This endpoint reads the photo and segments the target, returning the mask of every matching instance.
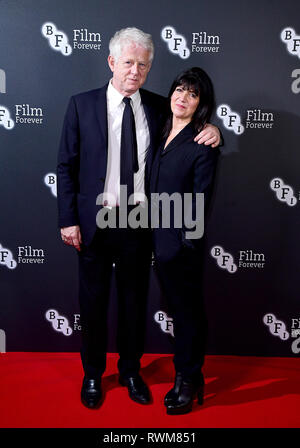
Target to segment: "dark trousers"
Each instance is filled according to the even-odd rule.
[[[94,239],[88,247],[83,247],[79,255],[79,299],[82,329],[82,344],[81,357],[85,375],[91,378],[96,378],[102,375],[106,366],[107,336],[107,313],[113,265],[115,262],[115,269],[118,299],[118,316],[117,345],[119,356],[118,368],[122,377],[127,377],[137,374],[140,367],[140,359],[143,353],[145,327],[146,305],[151,258],[151,235],[148,229],[117,229],[97,229]]]
[[[200,379],[201,371],[204,361],[205,349],[207,333],[207,323],[205,313],[202,286],[202,275],[203,257],[202,250],[192,249],[179,244],[177,250],[167,244],[174,240],[174,231],[165,229],[159,229],[154,231],[161,234],[156,236],[155,241],[155,267],[162,289],[167,301],[168,310],[173,320],[175,341],[174,339],[174,363],[176,372],[181,372],[185,380],[196,382]]]

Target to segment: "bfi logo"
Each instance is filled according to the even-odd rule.
[[[250,249],[246,250],[240,250],[239,253],[240,254],[239,258],[239,262],[238,266],[241,267],[246,268],[250,267],[251,268],[263,268],[265,264],[265,255],[262,253],[256,253],[254,252]]]
[[[52,173],[49,173],[44,176],[44,184],[48,187],[49,187],[51,192],[53,196],[57,197],[57,179],[56,174]]]
[[[43,264],[45,260],[45,254],[43,249],[40,249],[34,248],[30,245],[25,245],[27,246],[19,246],[18,249],[18,263],[21,264]]]
[[[239,135],[243,133],[244,131],[244,127],[241,123],[241,119],[240,115],[236,112],[232,111],[229,105],[223,104],[217,108],[217,115],[223,122],[224,127],[229,130],[233,131],[235,134]]]
[[[286,340],[289,338],[289,334],[286,329],[285,323],[281,321],[276,318],[274,314],[268,313],[263,317],[263,321],[269,328],[270,333],[275,336],[279,337],[282,340]]]
[[[6,75],[4,70],[2,69],[0,69],[0,93],[6,93]]]
[[[171,53],[172,53],[179,56],[183,59],[187,59],[190,55],[190,51],[186,44],[186,40],[183,35],[178,34],[174,28],[170,26],[165,26],[161,32],[161,36],[164,41],[166,42]]]
[[[255,129],[267,128],[270,129],[273,127],[274,121],[274,114],[271,112],[264,112],[260,109],[259,108],[255,109],[249,109],[247,110],[246,121],[246,128]]]
[[[17,104],[16,106],[15,104],[16,118],[16,123],[24,124],[42,124],[43,122],[43,111],[41,107],[32,107],[28,104]]]
[[[294,56],[298,56],[300,59],[300,36],[296,34],[295,30],[290,27],[286,27],[288,28],[283,29],[280,36],[283,43],[285,43],[287,47],[287,51]],[[300,91],[300,69],[294,69],[291,74],[291,76],[294,80],[291,85],[291,89],[294,94],[298,94]]]
[[[14,128],[15,124],[10,115],[10,111],[4,106],[0,105],[0,126],[2,126],[7,130],[11,130]]]
[[[12,252],[9,249],[5,248],[0,244],[0,265],[4,265],[5,266],[9,269],[15,269],[17,265],[17,262],[14,260]]]
[[[289,206],[294,206],[297,204],[297,200],[294,194],[293,188],[291,186],[285,185],[284,181],[280,178],[275,178],[271,180],[270,185],[271,189],[276,193],[276,196],[279,201],[284,202]]]
[[[50,45],[55,51],[59,51],[65,56],[71,55],[72,51],[72,47],[69,43],[67,35],[62,31],[57,30],[56,25],[50,22],[47,22],[42,26],[41,31],[44,37],[48,39]],[[77,50],[101,50],[101,34],[98,32],[89,32],[87,28],[82,28],[78,29],[73,29],[73,48]]]
[[[300,36],[296,34],[295,30],[290,27],[286,27],[288,28],[283,29],[281,33],[281,40],[286,44],[288,52],[291,54],[300,58]]]
[[[291,333],[290,335],[286,329],[285,323],[277,319],[275,315],[270,312],[263,317],[263,321],[269,328],[271,334],[278,337],[282,340],[288,340],[290,337],[294,339],[291,345],[291,349],[294,354],[300,354],[300,318],[292,318],[291,329]]]
[[[235,263],[234,262],[233,256],[229,253],[225,252],[223,248],[220,246],[214,246],[211,250],[211,255],[216,259],[217,263],[220,268],[225,269],[230,273],[235,273],[237,269],[237,267]]]
[[[88,28],[83,28],[79,29],[74,29],[73,32],[73,47],[74,49],[83,50],[100,50],[101,48],[101,34],[98,32],[88,32]]]
[[[206,31],[203,31],[194,33],[193,31],[192,36],[192,52],[212,52],[214,53],[219,51],[220,40],[220,36],[216,35],[209,35]]]
[[[169,317],[166,313],[162,311],[159,311],[155,313],[154,317],[155,321],[159,324],[163,332],[171,334],[174,338],[173,321],[173,319]]]
[[[72,47],[69,44],[67,35],[62,31],[59,31],[54,24],[50,22],[47,22],[42,25],[41,31],[43,35],[49,42],[49,44],[53,50],[58,51],[60,51],[62,55],[67,56],[71,55],[72,51]]]
[[[46,312],[45,316],[47,320],[51,323],[54,330],[61,333],[66,336],[71,336],[73,332],[72,328],[69,325],[68,319],[60,314],[55,309],[51,309]]]

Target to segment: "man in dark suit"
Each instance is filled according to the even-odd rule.
[[[69,103],[64,122],[59,152],[57,169],[59,224],[63,241],[77,249],[79,258],[79,298],[82,329],[82,345],[81,356],[84,372],[81,396],[83,404],[91,409],[101,404],[101,376],[106,368],[107,311],[112,269],[114,263],[118,295],[118,341],[120,383],[128,388],[130,398],[139,403],[144,404],[151,402],[148,388],[139,374],[140,361],[143,351],[147,291],[151,256],[151,244],[150,229],[114,228],[98,229],[96,223],[97,207],[96,200],[100,193],[104,196],[100,206],[116,210],[117,220],[120,201],[120,185],[126,185],[135,196],[131,209],[141,201],[148,188],[149,175],[154,153],[158,145],[159,132],[166,100],[160,96],[140,88],[145,82],[150,69],[154,51],[151,36],[135,28],[127,28],[116,33],[110,42],[109,66],[113,74],[111,81],[101,88],[73,96]],[[214,145],[219,143],[219,130],[210,124],[199,136],[199,141]]]

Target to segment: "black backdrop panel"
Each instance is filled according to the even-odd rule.
[[[218,107],[213,122],[221,128],[226,143],[222,152],[207,233],[204,288],[209,325],[208,353],[246,355],[298,356],[300,351],[299,263],[299,175],[300,11],[298,0],[208,1],[153,1],[89,0],[41,1],[1,0],[0,5],[0,171],[0,202],[1,214],[0,253],[1,298],[0,319],[0,351],[78,351],[80,344],[80,318],[77,300],[77,256],[73,249],[65,247],[60,240],[57,224],[55,171],[58,143],[67,102],[71,95],[103,85],[111,76],[107,63],[109,40],[116,30],[129,26],[135,26],[151,33],[155,44],[155,57],[145,88],[166,95],[173,79],[180,71],[192,66],[201,66],[208,72],[214,83]],[[153,270],[149,294],[146,352],[165,353],[172,352],[172,323]],[[115,333],[117,313],[116,289],[113,281],[109,313],[109,351],[115,351]]]

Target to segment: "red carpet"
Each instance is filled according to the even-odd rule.
[[[204,371],[206,385],[204,406],[199,406],[195,403],[192,413],[181,416],[167,416],[163,404],[163,397],[171,386],[173,377],[172,357],[164,355],[145,355],[142,360],[142,375],[150,387],[153,397],[153,403],[147,406],[136,404],[128,398],[127,389],[118,385],[117,368],[117,355],[112,354],[108,356],[107,368],[103,381],[105,399],[101,408],[97,410],[86,409],[80,402],[80,391],[82,379],[82,371],[79,354],[67,353],[9,353],[0,355],[0,428],[177,428],[300,428],[300,384],[299,380],[300,366],[300,358],[279,358],[212,356],[207,357]]]

